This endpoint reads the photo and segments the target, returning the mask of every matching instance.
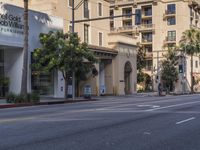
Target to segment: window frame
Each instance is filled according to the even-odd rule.
[[[167,24],[168,26],[175,25],[176,25],[176,17],[169,17],[167,20]],[[172,20],[171,19],[174,19],[174,23],[173,20],[172,22],[168,20]],[[171,25],[171,23],[172,23],[172,24]]]
[[[98,32],[98,44],[99,46],[103,46],[103,32]],[[100,42],[100,33],[101,35],[101,45]]]
[[[99,17],[102,17],[103,15],[103,3],[102,2],[98,2],[97,5],[97,13]],[[99,6],[101,6],[101,10],[100,12]],[[101,15],[100,13],[101,11]]]
[[[176,4],[172,3],[173,4],[167,4],[167,12],[170,14],[176,14]],[[173,9],[172,5],[173,7],[174,5],[174,11]]]
[[[72,8],[72,0],[69,0],[68,1],[68,7]],[[70,1],[71,1],[71,7],[70,5]]]
[[[87,24],[84,24],[84,41],[85,43],[89,44],[89,27],[91,26]],[[87,31],[87,34],[86,34],[86,31]],[[88,29],[86,30],[86,29]],[[87,28],[86,27],[87,27]],[[86,37],[87,36],[87,37]]]
[[[167,34],[168,41],[176,41],[176,36],[176,30],[170,30],[172,31],[168,31]],[[170,32],[171,34],[169,34]],[[175,33],[175,34],[174,34],[172,33]],[[173,35],[174,35],[175,35],[174,37]],[[170,37],[170,38],[169,39],[169,37]],[[170,39],[172,40],[169,40]]]

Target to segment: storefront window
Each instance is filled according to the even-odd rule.
[[[40,95],[53,95],[54,93],[54,79],[53,72],[46,72],[36,71],[32,71],[32,77],[31,79],[32,91],[35,91],[40,93]]]
[[[31,78],[31,83],[32,91],[34,91],[40,93],[40,95],[49,96],[54,95],[54,73],[53,71],[49,72],[41,71],[32,69]],[[33,58],[32,61],[33,63]]]

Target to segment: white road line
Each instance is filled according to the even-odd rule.
[[[157,108],[149,109],[145,111],[152,111],[159,110],[163,109],[176,107],[179,106],[187,105],[191,104],[200,103],[200,101],[193,101],[195,102],[190,102],[179,104],[166,106]]]
[[[178,122],[176,122],[177,125],[183,123],[190,121],[195,119],[195,117],[192,117]]]

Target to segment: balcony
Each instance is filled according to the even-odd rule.
[[[143,40],[142,38],[141,44],[144,45],[152,45],[152,38],[144,38]]]
[[[152,17],[152,10],[146,11],[142,10],[141,20],[142,18],[143,20],[146,19],[151,19]]]
[[[171,17],[175,17],[176,15],[176,11],[175,10],[173,11],[166,10],[163,16],[164,19]]]
[[[176,37],[167,36],[164,42],[166,44],[175,44],[176,42]]]
[[[155,31],[155,25],[153,24],[142,24],[138,27],[140,32],[144,32]]]
[[[120,33],[133,32],[138,32],[137,26],[124,26],[122,27],[116,28],[112,28],[111,31],[111,33]]]
[[[144,70],[143,68],[144,73],[150,73],[152,70],[153,66],[149,66],[151,65],[147,66],[149,65],[145,66]]]
[[[145,54],[147,59],[148,58],[152,58],[153,57],[153,53],[151,52],[147,52]]]

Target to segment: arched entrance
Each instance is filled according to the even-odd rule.
[[[125,94],[131,94],[131,74],[132,70],[131,63],[130,62],[126,62],[125,64],[124,73],[124,82],[125,86],[124,91],[125,89]]]

